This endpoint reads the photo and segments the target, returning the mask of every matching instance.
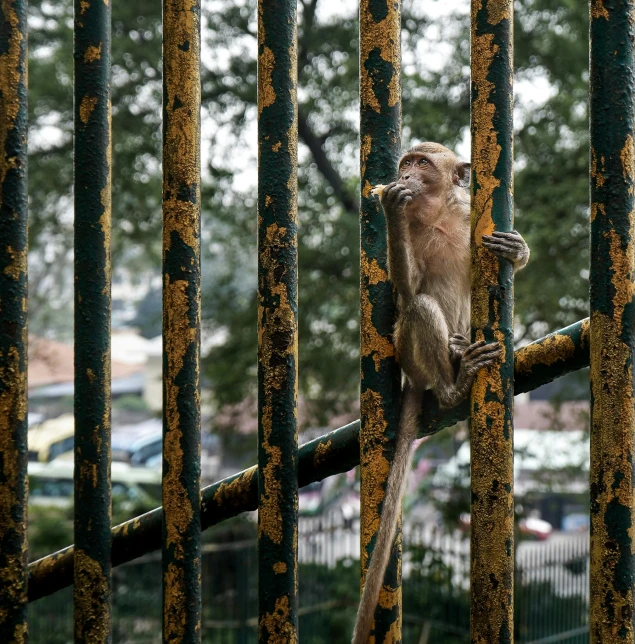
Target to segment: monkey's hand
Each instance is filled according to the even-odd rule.
[[[466,350],[470,345],[469,339],[462,335],[457,333],[450,335],[448,343],[450,354],[450,360],[453,362],[460,360]]]
[[[390,218],[402,214],[404,209],[412,200],[412,191],[403,184],[395,182],[392,182],[384,187],[380,197],[382,206],[387,218]]]
[[[522,236],[516,231],[506,232],[498,231],[494,231],[492,235],[482,235],[482,245],[498,257],[502,257],[512,262],[515,271],[522,268],[527,264],[530,253],[529,248]]]

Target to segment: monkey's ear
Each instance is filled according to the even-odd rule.
[[[461,187],[467,188],[470,184],[471,164],[468,162],[460,162],[457,163],[453,177],[453,182],[457,185]]]

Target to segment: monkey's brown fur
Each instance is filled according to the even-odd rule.
[[[399,180],[385,186],[381,194],[381,202],[387,220],[389,273],[398,295],[398,315],[394,330],[395,347],[405,377],[400,420],[393,462],[386,488],[381,521],[366,578],[353,635],[353,644],[367,644],[372,627],[374,614],[395,534],[412,458],[412,445],[416,435],[423,390],[432,390],[443,408],[453,407],[468,395],[475,375],[480,369],[495,362],[502,353],[498,343],[469,343],[470,319],[470,200],[468,191],[470,164],[458,161],[453,152],[441,145],[429,142],[414,146],[399,161]],[[495,232],[491,236],[483,235],[482,244],[495,254],[512,262],[515,269],[523,268],[529,257],[529,249],[520,235],[514,231],[509,233]]]

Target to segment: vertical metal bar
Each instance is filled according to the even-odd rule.
[[[163,360],[163,536],[162,555],[163,577],[163,642],[193,643],[201,641],[200,404],[199,379],[200,333],[200,0],[163,0]]]
[[[111,8],[109,3],[75,0],[74,51],[75,67],[74,138],[74,192],[75,224],[74,247],[75,293],[75,388],[74,399],[75,421],[75,496],[74,611],[76,642],[111,642],[111,530],[110,437],[111,370],[110,365],[110,305],[111,274],[110,253],[111,229],[111,116],[110,93],[111,43]]]
[[[2,319],[0,326],[0,642],[26,642],[27,638],[27,430],[27,22],[27,0],[8,0],[0,4],[0,315]]]
[[[635,65],[634,0],[592,0],[590,7],[590,196],[591,207],[590,326],[591,431],[590,492],[591,526],[590,557],[590,642],[635,642],[633,626],[635,566],[633,533],[635,504],[633,461],[635,449],[635,416],[633,378],[635,264],[635,150],[634,135]]]
[[[387,261],[387,233],[384,217],[377,199],[371,196],[371,189],[378,184],[387,184],[395,178],[401,146],[401,94],[400,3],[389,0],[360,0],[360,134],[361,138],[360,287],[361,315],[360,325],[361,379],[360,402],[361,541],[361,572],[363,585],[378,530],[386,484],[393,456],[395,435],[398,427],[400,390],[400,369],[397,363],[392,337],[395,309],[392,285],[388,278]],[[375,615],[374,634],[376,643],[401,641],[401,561],[402,537],[399,529],[394,545]]]
[[[471,642],[508,644],[513,641],[513,574],[514,568],[513,445],[513,269],[508,261],[498,259],[481,245],[483,234],[490,234],[495,230],[510,231],[513,226],[513,0],[472,0],[471,33],[472,115],[471,123],[472,147],[471,221],[472,233],[472,266],[471,315],[473,340],[499,341],[504,350],[501,364],[483,370],[477,375],[471,394]]]
[[[258,0],[258,303],[258,467],[259,638],[260,642],[298,642],[297,539],[298,503],[297,488],[298,462],[297,431],[298,312],[297,303],[297,55],[296,0]]]

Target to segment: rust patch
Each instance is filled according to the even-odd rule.
[[[496,2],[491,0],[487,3],[488,19],[489,24],[495,26],[505,19],[509,20],[512,18],[511,13],[511,3],[498,1]]]
[[[628,135],[624,146],[620,153],[620,157],[622,165],[624,179],[628,181],[629,183],[628,193],[633,195],[634,187],[632,182],[635,177],[635,144],[632,136]]]
[[[276,94],[273,88],[272,79],[272,75],[275,64],[275,59],[272,50],[265,46],[262,53],[259,57],[258,66],[259,73],[258,78],[258,115],[260,115],[263,109],[273,104],[276,99]]]
[[[166,628],[169,624],[169,630],[166,634],[171,642],[179,642],[183,641],[187,624],[187,612],[181,609],[185,604],[186,598],[186,594],[184,574],[184,569],[178,566],[170,562],[164,574],[164,586],[165,604],[164,604]]]
[[[370,134],[365,134],[360,141],[360,176],[365,176],[366,170],[367,160],[371,152],[372,146],[372,138]],[[363,192],[363,196],[367,198],[370,194],[371,188],[370,184],[367,180],[363,187],[363,191],[367,189],[366,193]]]
[[[80,116],[82,123],[87,124],[89,120],[91,114],[99,102],[97,97],[92,97],[84,96],[82,99],[79,110]]]
[[[22,274],[26,274],[27,266],[27,251],[17,251],[10,246],[5,247],[5,253],[9,256],[10,262],[4,269],[3,273],[11,277],[17,282]]]
[[[16,347],[11,347],[8,356],[3,356],[4,367],[0,367],[0,379],[6,382],[13,381],[16,387],[10,389],[6,389],[0,393],[0,451],[5,457],[2,461],[2,471],[5,478],[9,481],[16,481],[19,473],[18,466],[18,460],[14,444],[11,439],[13,428],[10,424],[10,419],[14,417],[21,422],[25,420],[27,412],[26,398],[20,393],[26,390],[27,384],[27,371],[20,369],[20,355]],[[11,525],[15,525],[9,515],[0,522],[0,532],[6,532]],[[9,485],[5,484],[5,489],[0,495],[4,502],[0,505],[4,508],[8,508],[9,504],[5,503],[9,497]],[[22,337],[22,341],[26,347],[26,328]],[[14,455],[13,459],[8,457]]]
[[[593,222],[596,218],[598,211],[601,215],[606,216],[606,209],[604,203],[591,203],[590,212],[590,221]]]
[[[111,619],[109,602],[106,601],[110,591],[108,580],[100,564],[79,548],[74,554],[74,571],[76,588],[91,588],[91,593],[75,593],[74,597],[75,607],[75,641],[96,642],[109,642],[110,623]]]
[[[280,545],[283,538],[283,532],[282,513],[280,505],[282,486],[277,474],[281,464],[281,451],[279,447],[270,445],[269,440],[271,433],[271,406],[267,405],[267,410],[263,410],[263,427],[266,423],[268,428],[265,432],[265,438],[262,445],[267,455],[267,463],[262,472],[264,483],[264,492],[260,497],[258,528],[259,536],[266,534],[273,543]]]
[[[610,239],[610,250],[609,250],[611,265],[614,271],[611,280],[615,290],[615,294],[612,301],[614,306],[614,318],[617,329],[618,337],[621,333],[623,317],[625,307],[632,302],[635,294],[635,287],[633,271],[635,264],[635,236],[634,217],[635,213],[631,212],[629,216],[630,229],[629,234],[629,242],[626,249],[622,249],[620,237],[613,229],[606,234]]]
[[[8,132],[13,129],[20,110],[19,97],[19,88],[21,80],[20,65],[20,54],[22,42],[24,36],[18,28],[19,19],[12,3],[2,0],[4,19],[11,27],[9,32],[11,36],[3,48],[4,53],[0,57],[0,94],[3,98],[2,109],[3,125],[0,129],[0,150],[5,151]],[[14,167],[17,159],[13,157],[6,158],[3,153],[0,163],[0,185],[4,184],[7,172]]]
[[[399,38],[393,39],[392,34],[400,34],[400,15],[398,3],[387,3],[387,16],[379,22],[374,22],[369,6],[371,0],[362,0],[360,7],[360,95],[361,103],[370,107],[379,114],[381,106],[373,90],[373,81],[371,75],[364,65],[373,50],[379,49],[380,57],[392,66],[392,74],[388,86],[389,97],[388,102],[389,107],[394,107],[399,102],[401,94],[400,89],[401,60],[400,43]]]
[[[214,495],[213,499],[215,504],[222,508],[230,506],[240,506],[245,499],[249,498],[253,478],[257,470],[257,466],[252,466],[235,479],[229,483],[222,483],[218,488]]]
[[[280,150],[281,146],[281,142],[280,141],[273,145],[272,146],[272,151],[277,153]]]
[[[393,343],[388,339],[379,334],[372,321],[373,306],[367,294],[362,286],[361,311],[361,355],[364,357],[372,355],[376,371],[379,371],[382,360],[395,355],[395,349]],[[360,257],[362,284],[366,278],[371,286],[388,280],[388,273],[380,267],[375,258],[369,262],[366,254],[362,249]]]
[[[259,623],[259,641],[265,641],[269,644],[297,644],[297,634],[293,625],[289,619],[290,612],[289,597],[285,595],[276,599],[274,613],[266,613]]]
[[[591,472],[602,473],[594,482],[598,492],[596,500],[598,511],[591,513],[592,525],[590,582],[592,588],[605,588],[612,587],[620,565],[625,566],[620,560],[622,555],[607,527],[606,519],[610,506],[618,504],[632,514],[632,496],[633,476],[631,459],[634,447],[632,430],[635,425],[635,410],[632,386],[631,348],[620,340],[622,322],[594,310],[591,319],[591,384],[594,400],[592,411],[592,431]],[[632,614],[633,592],[631,588],[626,592],[612,593],[609,609],[603,602],[590,602],[590,623],[594,625],[592,636],[599,642],[616,641],[616,633],[619,624],[628,629],[632,638],[632,620],[627,617]],[[631,515],[627,531],[631,546],[631,556],[635,545]],[[607,619],[604,611],[610,609],[615,618]],[[616,485],[617,473],[622,477]]]
[[[609,21],[609,15],[608,11],[604,5],[604,0],[591,0],[591,14],[592,18],[596,19],[603,18]]]
[[[91,63],[101,58],[102,44],[101,42],[97,47],[92,45],[88,46],[84,55],[84,63]]]
[[[537,365],[544,366],[550,366],[559,361],[565,361],[573,355],[575,351],[575,343],[571,337],[564,335],[555,334],[548,337],[539,344],[533,344],[522,348],[516,353],[515,370],[521,373],[528,373],[532,371],[533,367]]]
[[[286,573],[287,569],[287,564],[284,562],[278,562],[273,565],[273,569],[276,574],[282,574]]]
[[[288,234],[287,228],[274,223],[266,227],[265,236],[266,244],[261,250],[261,264],[267,273],[265,282],[273,295],[278,297],[278,304],[274,311],[267,310],[259,302],[259,360],[264,367],[264,395],[261,414],[262,438],[261,446],[267,455],[261,474],[264,484],[260,494],[259,515],[259,536],[266,535],[278,546],[283,540],[283,527],[281,507],[282,489],[280,478],[278,474],[282,463],[282,450],[270,442],[273,431],[273,391],[282,389],[287,384],[288,374],[286,362],[281,360],[273,361],[272,356],[290,355],[297,356],[297,328],[296,317],[288,297],[287,286],[274,274],[279,265],[274,259],[272,250],[295,245],[295,238]],[[291,340],[284,350],[274,346],[274,336],[278,338],[287,338]],[[294,398],[294,412],[297,416],[297,374],[296,372]]]
[[[316,447],[313,459],[314,467],[319,468],[324,460],[328,457],[331,446],[331,439],[323,443],[319,443]]]
[[[90,6],[89,2],[85,0],[81,0],[80,3],[80,15],[83,15]]]
[[[391,625],[390,629],[386,634],[383,640],[383,644],[401,644],[402,642],[401,620],[397,618]],[[401,601],[399,601],[399,606],[401,606]],[[399,612],[401,613],[401,609]]]
[[[471,307],[472,315],[472,326],[481,328],[487,325],[489,317],[489,308],[488,285],[497,283],[498,261],[494,255],[482,246],[482,235],[493,233],[495,226],[492,217],[493,193],[500,185],[500,181],[493,176],[500,156],[501,148],[497,141],[497,134],[493,122],[495,105],[489,101],[494,85],[487,77],[493,60],[499,53],[499,47],[493,43],[494,38],[493,34],[485,34],[480,36],[472,34],[472,81],[478,90],[472,110],[473,116],[473,165],[478,189],[473,190],[471,210],[472,226],[474,237],[472,265],[476,269],[476,274],[472,281]],[[474,4],[472,16],[473,25],[475,23],[478,4]]]
[[[163,504],[170,509],[170,520],[166,522],[166,547],[174,543],[174,559],[181,559],[184,555],[181,537],[193,519],[193,512],[187,495],[187,491],[182,481],[183,453],[180,443],[182,438],[177,400],[179,389],[173,378],[182,370],[185,355],[190,345],[196,341],[197,329],[189,326],[188,320],[189,304],[187,293],[188,282],[184,280],[171,281],[169,275],[165,273],[164,303],[165,328],[170,330],[164,335],[165,348],[168,364],[167,373],[165,377],[165,411],[167,430],[164,437],[164,459],[168,465],[163,480]],[[198,385],[195,389],[196,403],[199,403]]]
[[[601,159],[600,164],[600,169],[598,169],[598,160],[596,154],[595,149],[591,147],[590,151],[591,157],[590,172],[591,178],[595,183],[596,187],[601,187],[605,184],[606,180],[604,173],[604,158]]]
[[[107,174],[107,182],[100,192],[100,202],[103,208],[103,212],[99,220],[104,238],[105,260],[104,269],[107,275],[111,275],[111,243],[112,221],[112,174],[109,170]],[[106,151],[106,160],[110,171],[112,162],[112,125],[111,120],[112,116],[110,99],[107,104],[108,112],[108,143]],[[110,282],[104,288],[104,294],[109,296]],[[108,365],[110,365],[110,353],[107,354]]]
[[[96,488],[98,484],[98,475],[97,464],[88,462],[83,460],[80,465],[80,487],[83,488],[86,483],[89,483],[92,488]]]
[[[361,555],[362,583],[368,566],[368,554],[367,549],[373,537],[379,529],[380,519],[379,507],[385,496],[385,486],[390,470],[390,462],[383,453],[388,440],[385,434],[387,423],[384,417],[381,395],[369,389],[361,393],[360,404],[365,419],[364,432],[360,432],[361,459],[360,466],[363,473],[361,484],[360,496],[362,500],[361,543]]]

